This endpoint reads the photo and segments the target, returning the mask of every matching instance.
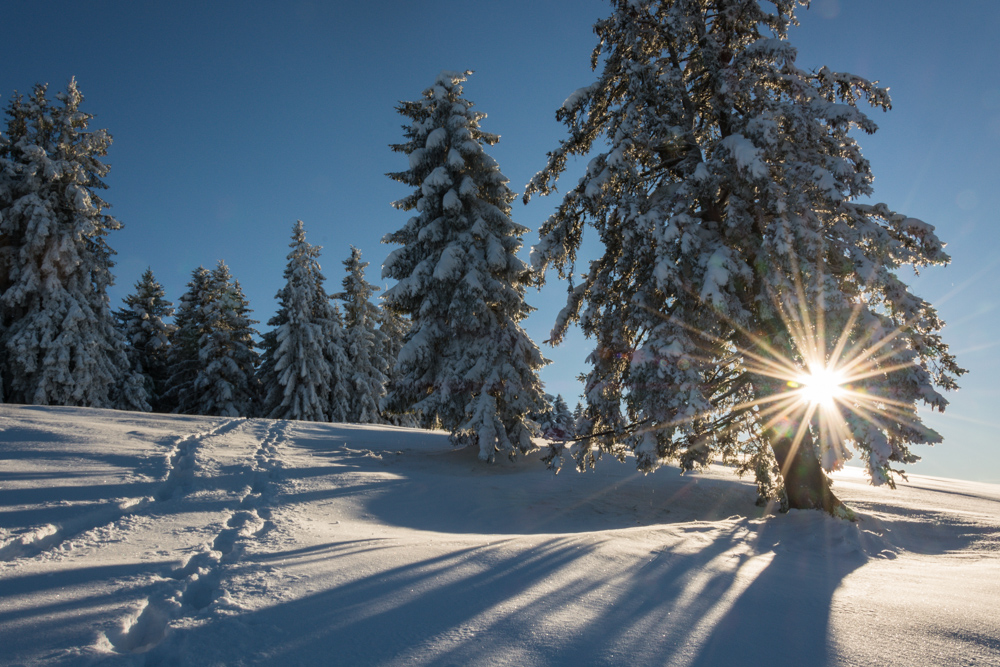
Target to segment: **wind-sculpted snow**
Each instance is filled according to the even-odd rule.
[[[887,665],[1000,664],[1000,639],[995,600],[1000,598],[1000,487],[915,476],[896,491],[870,488],[857,469],[838,473],[835,488],[861,516],[856,524],[803,510],[781,515],[754,506],[755,488],[722,468],[696,475],[641,475],[628,463],[602,460],[594,472],[551,474],[534,455],[484,466],[473,449],[453,450],[445,433],[389,427],[121,413],[101,410],[0,406],[0,538],[8,556],[0,565],[0,663],[75,665],[234,664],[455,665],[665,665],[681,667],[733,664]]]

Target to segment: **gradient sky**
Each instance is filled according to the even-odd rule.
[[[402,226],[409,216],[389,206],[408,191],[383,175],[406,168],[405,158],[387,147],[403,138],[395,103],[417,98],[441,69],[476,71],[465,86],[466,97],[488,116],[481,127],[503,137],[491,152],[517,192],[545,162],[545,155],[565,134],[553,114],[570,93],[596,79],[589,67],[594,21],[610,12],[604,0],[454,0],[339,2],[177,1],[166,3],[91,0],[5,3],[5,37],[0,43],[0,92],[5,106],[14,89],[27,93],[36,82],[48,82],[53,94],[75,76],[86,99],[83,108],[114,135],[106,197],[126,228],[108,239],[118,253],[117,282],[110,295],[115,309],[148,265],[176,303],[194,268],[224,259],[245,289],[263,331],[275,309],[292,225],[302,218],[311,242],[321,245],[329,292],[338,290],[350,244],[362,249],[370,282],[381,285],[380,264],[392,247],[380,245],[381,236]],[[935,304],[948,325],[944,336],[969,372],[945,414],[924,415],[926,422],[946,436],[943,445],[916,448],[925,461],[908,468],[917,473],[1000,483],[1000,394],[995,381],[1000,375],[1000,194],[1000,62],[995,47],[1000,28],[1000,1],[980,0],[946,3],[927,0],[814,0],[789,38],[799,49],[799,66],[811,69],[824,65],[877,80],[890,87],[894,110],[874,115],[881,131],[859,140],[875,174],[875,200],[934,225],[954,260],[950,267],[901,276],[921,296]],[[558,348],[542,347],[553,363],[541,373],[548,391],[575,403],[589,343],[577,332]],[[547,288],[526,298],[537,310],[525,325],[537,343],[546,339],[566,289],[552,274]],[[525,236],[524,258],[558,199],[551,197],[514,205],[513,218],[533,230]],[[575,183],[578,163],[563,183]]]

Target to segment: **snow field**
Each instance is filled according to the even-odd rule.
[[[84,409],[0,406],[0,549],[0,630],[5,664],[611,665],[803,664],[864,665],[1000,664],[996,600],[1000,598],[1000,487],[915,476],[895,492],[867,487],[859,471],[838,473],[836,489],[863,517],[856,525],[807,511],[774,516],[754,506],[754,486],[721,468],[682,477],[669,468],[647,477],[607,459],[593,473],[548,473],[534,455],[485,467],[472,450],[452,450],[445,434],[391,427],[151,415]]]
[[[6,561],[17,561],[33,553],[40,553],[39,560],[73,561],[91,556],[102,562],[135,559],[135,548],[119,554],[108,548],[120,543],[145,549],[140,559],[153,561],[147,574],[131,578],[142,583],[137,589],[149,591],[117,614],[121,617],[99,636],[94,646],[82,648],[82,654],[105,651],[125,653],[148,651],[166,637],[168,624],[216,603],[225,604],[225,591],[219,588],[224,565],[238,559],[245,542],[269,530],[270,482],[279,471],[275,445],[281,439],[282,423],[228,419],[163,417],[150,419],[150,423],[196,421],[209,428],[182,436],[160,440],[169,449],[162,455],[160,480],[145,486],[152,494],[141,498],[107,500],[78,517],[10,537],[2,547]],[[84,432],[75,453],[82,455],[100,439]],[[148,468],[155,452],[146,451],[144,459],[135,462]],[[118,471],[104,469],[102,482]],[[153,549],[156,544],[167,544],[170,548]],[[123,483],[131,476],[118,473]]]

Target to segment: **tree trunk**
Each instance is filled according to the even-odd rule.
[[[794,438],[783,434],[789,432],[795,433],[794,429],[783,433],[770,429],[767,433],[768,440],[780,468],[783,480],[788,509],[821,509],[834,516],[855,521],[855,513],[835,496],[830,488],[831,481],[824,472],[816,455],[812,434],[807,429],[797,447],[793,447]]]

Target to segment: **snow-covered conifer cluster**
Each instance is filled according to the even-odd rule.
[[[543,437],[552,440],[563,442],[572,439],[575,434],[575,420],[561,394],[554,397],[544,393],[545,407],[542,411],[533,414],[532,418],[537,423]]]
[[[256,352],[254,320],[249,319],[250,309],[238,282],[233,279],[226,264],[221,260],[213,271],[200,267],[194,271],[186,293],[181,297],[176,319],[176,330],[168,358],[171,373],[165,394],[174,412],[193,414],[228,416],[249,416],[255,414],[259,387],[255,371],[260,361]]]
[[[293,228],[284,286],[276,295],[279,307],[258,345],[248,302],[223,261],[211,272],[201,266],[194,272],[171,325],[164,324],[161,317],[172,309],[148,270],[118,315],[135,348],[132,352],[136,369],[156,368],[160,377],[151,372],[157,409],[181,413],[228,416],[260,416],[282,419],[367,423],[387,423],[378,405],[385,392],[386,374],[393,364],[408,323],[398,316],[389,317],[370,299],[377,289],[365,281],[360,251],[354,247],[345,265],[344,292],[330,297],[326,292],[319,262],[319,247],[307,243],[304,224],[299,220]],[[391,422],[412,427],[415,423],[413,415],[399,415]],[[342,299],[345,316],[332,301],[332,297]]]
[[[215,414],[221,416],[243,416],[255,414],[259,393],[259,386],[255,371],[259,363],[255,340],[257,332],[252,326],[258,322],[249,318],[251,310],[238,281],[233,278],[226,264],[221,260],[211,274],[211,299],[207,306],[206,323],[209,334],[201,339],[199,351],[200,370],[194,384],[194,389],[202,406],[199,414]]]

